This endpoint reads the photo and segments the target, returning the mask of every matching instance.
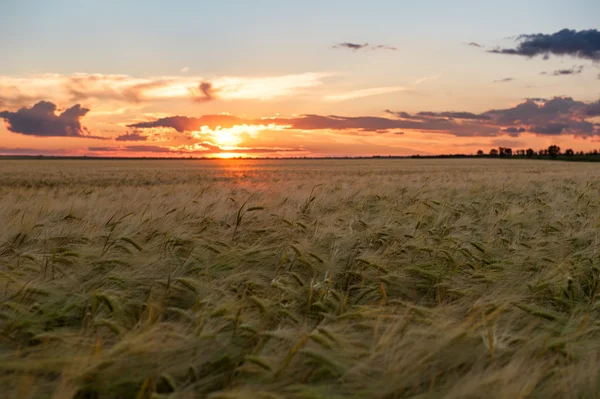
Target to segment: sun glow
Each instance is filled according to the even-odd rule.
[[[216,158],[229,159],[237,157],[244,157],[245,155],[246,154],[234,153],[218,153],[213,155]]]
[[[260,132],[267,130],[280,130],[285,127],[272,124],[262,125],[250,125],[244,124],[242,125],[238,125],[228,128],[223,128],[219,126],[213,130],[207,126],[202,126],[200,130],[191,132],[192,137],[198,139],[204,139],[208,138],[215,144],[221,146],[236,146],[242,143],[247,138],[256,138]]]

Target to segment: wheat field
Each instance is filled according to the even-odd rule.
[[[600,396],[600,165],[543,161],[468,159],[464,160],[217,160],[211,161],[1,160],[0,168],[0,398],[439,398],[591,398]]]

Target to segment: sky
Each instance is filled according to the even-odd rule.
[[[467,154],[498,147],[539,150],[553,144],[579,151],[600,149],[600,4],[597,0],[461,1],[276,1],[266,0],[176,1],[80,0],[76,1],[0,0],[0,154],[153,157],[273,157]]]

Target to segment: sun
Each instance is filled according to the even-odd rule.
[[[239,135],[232,131],[228,129],[218,129],[212,133],[214,143],[220,146],[235,146],[241,142]]]
[[[224,152],[222,153],[216,153],[215,156],[217,158],[225,159],[229,159],[239,157],[244,157],[244,154],[236,153],[232,153]]]

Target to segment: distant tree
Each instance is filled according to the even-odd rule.
[[[477,156],[483,156],[484,154],[483,150],[478,150],[477,152]]]
[[[566,149],[565,151],[565,155],[568,156],[572,156],[574,155],[574,151],[571,149]]]
[[[530,148],[526,150],[526,155],[528,158],[532,158],[535,154],[535,151],[532,149]]]
[[[512,155],[512,149],[503,147],[499,147],[499,156],[502,157],[508,156]]]
[[[600,155],[599,154],[598,150],[594,149],[591,154],[591,155],[596,156]]]
[[[542,149],[538,151],[538,154],[541,156],[545,156],[549,155],[548,149]]]
[[[560,146],[552,145],[548,147],[548,153],[550,156],[554,158],[561,154]]]
[[[498,156],[498,150],[496,149],[491,149],[489,153],[489,155],[494,157],[497,156]]]
[[[526,154],[525,150],[521,149],[517,150],[516,151],[516,155],[519,156],[525,156]]]

